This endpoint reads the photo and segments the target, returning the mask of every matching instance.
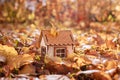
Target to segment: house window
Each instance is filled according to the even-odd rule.
[[[55,51],[56,49],[55,53],[56,51],[56,56],[61,57],[66,57],[66,48],[56,48]]]

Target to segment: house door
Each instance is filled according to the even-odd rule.
[[[44,56],[45,56],[46,52],[46,47],[45,46],[41,46],[41,55]]]
[[[62,58],[67,56],[66,52],[66,48],[55,48],[55,56],[61,57]]]

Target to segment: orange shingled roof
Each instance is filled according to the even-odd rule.
[[[43,37],[45,41],[45,44],[48,45],[71,45],[75,44],[75,42],[73,38],[72,32],[70,30],[66,30],[58,31],[56,36],[53,36],[50,31],[51,30],[43,30],[42,29],[41,34]]]

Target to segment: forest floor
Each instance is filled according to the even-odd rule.
[[[39,42],[40,32],[42,28],[34,26],[35,25],[29,25],[26,27],[19,25],[14,25],[10,24],[6,25],[7,24],[1,25],[0,23],[0,58],[1,56],[0,63],[0,76],[3,77],[7,77],[15,79],[16,78],[22,78],[31,79],[37,77],[36,79],[50,79],[59,80],[57,79],[64,80],[87,80],[85,79],[94,80],[119,80],[120,78],[120,31],[120,27],[115,24],[116,23],[110,24],[103,24],[105,25],[98,23],[91,23],[89,28],[84,27],[80,28],[80,26],[69,28],[73,33],[74,38],[78,41],[79,44],[75,46],[75,53],[68,55],[67,58],[61,59],[63,58],[56,57],[53,59],[49,58],[47,55],[43,56],[40,55]],[[64,29],[68,29],[63,27],[62,27]]]

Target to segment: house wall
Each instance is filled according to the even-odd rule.
[[[71,46],[67,46],[67,49],[68,53],[66,54],[70,54],[74,52],[74,48]]]
[[[54,55],[54,47],[52,46],[48,46],[46,45],[43,37],[42,37],[41,41],[40,46],[42,46],[46,47],[46,54],[51,57],[55,56]]]
[[[47,53],[47,46],[45,44],[45,40],[44,42],[43,36],[40,43],[40,51],[41,53],[41,48],[42,46],[46,47],[46,51]]]
[[[40,46],[44,46],[47,47],[45,44],[45,42],[43,38],[43,36],[40,44]]]
[[[54,47],[52,46],[48,46],[48,51],[47,52],[48,56],[53,57],[54,55]]]

